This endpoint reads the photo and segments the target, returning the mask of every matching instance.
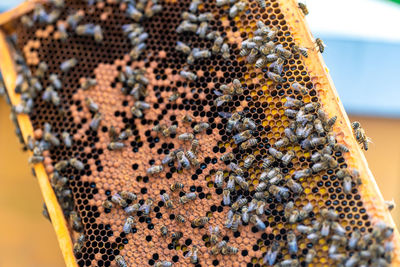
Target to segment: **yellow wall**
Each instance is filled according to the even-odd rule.
[[[9,118],[9,108],[3,99],[0,99],[0,219],[0,267],[50,267],[65,266],[58,245],[51,223],[44,218],[41,213],[43,200],[36,179],[31,173],[30,168],[27,163],[27,155],[22,152],[22,147],[14,134],[14,128]]]
[[[365,154],[371,170],[386,201],[387,200],[395,200],[396,204],[400,205],[400,133],[400,119],[376,118],[370,117],[350,116],[350,121],[358,120],[366,131],[367,135],[372,139],[369,149]],[[392,210],[392,215],[398,227],[400,227],[400,206]]]
[[[5,104],[4,100],[0,100],[0,217],[0,267],[29,266],[47,267],[64,266],[63,260],[57,243],[55,234],[50,223],[41,214],[43,200],[36,180],[32,175],[27,162],[27,155],[22,152],[22,148],[14,134],[14,129],[9,118],[9,107]],[[400,204],[400,143],[397,139],[400,135],[400,120],[390,119],[358,117],[351,116],[352,121],[357,120],[361,122],[367,133],[374,141],[366,155],[367,159],[385,199],[394,199]],[[397,225],[400,225],[400,208],[392,212]]]

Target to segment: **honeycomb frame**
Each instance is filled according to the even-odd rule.
[[[384,201],[366,161],[365,157],[359,146],[353,136],[349,120],[345,112],[321,55],[314,51],[309,51],[309,58],[303,59],[312,81],[318,92],[318,96],[328,114],[337,115],[338,119],[334,127],[334,132],[336,133],[338,141],[347,145],[350,150],[344,157],[348,165],[359,170],[360,172],[363,184],[359,187],[360,195],[368,214],[373,215],[374,220],[383,220],[395,229],[393,240],[397,249],[399,246],[399,234],[391,217],[385,206]],[[45,168],[42,164],[36,164],[34,168],[46,203],[67,265],[70,266],[78,266],[72,252],[72,243],[67,224],[50,184]],[[287,1],[279,1],[279,7],[289,27],[290,32],[294,40],[302,40],[302,45],[308,47],[314,47],[314,40],[307,26],[301,11],[297,7],[297,3],[293,0]],[[0,39],[1,58],[0,67],[4,76],[5,82],[11,102],[14,104],[19,104],[19,99],[12,89],[15,85],[16,74],[9,47],[6,43],[4,32],[1,32]],[[30,10],[32,7],[32,1],[22,5],[18,10],[3,14],[0,18],[0,22],[8,28],[8,22]],[[28,115],[18,115],[17,118],[25,141],[28,135],[33,136],[34,131]],[[399,251],[400,250],[396,249],[393,258],[393,266],[400,264]]]

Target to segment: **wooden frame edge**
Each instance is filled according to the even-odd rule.
[[[288,23],[294,39],[298,42],[300,46],[311,48],[308,52],[309,56],[303,59],[312,78],[313,83],[317,85],[316,89],[323,104],[323,109],[329,114],[338,116],[334,129],[337,136],[338,142],[343,143],[349,148],[350,153],[345,153],[344,157],[350,168],[354,168],[359,171],[363,183],[359,187],[359,192],[366,207],[367,213],[371,215],[373,221],[383,220],[394,229],[393,240],[395,247],[392,264],[392,266],[400,266],[400,237],[399,232],[390,213],[387,208],[382,195],[371,171],[368,166],[368,164],[364,154],[354,137],[350,121],[340,99],[326,65],[321,54],[317,50],[313,51],[312,48],[315,47],[315,40],[306,21],[303,13],[298,7],[297,0],[279,0],[282,11]]]
[[[33,165],[38,182],[51,219],[52,224],[56,233],[59,245],[61,249],[65,262],[66,266],[71,267],[76,267],[78,266],[75,259],[71,237],[64,215],[51,185],[43,164],[41,163]],[[10,99],[10,102],[14,105],[18,104],[20,101],[19,97],[15,94],[14,89],[17,75],[12,57],[10,48],[7,42],[4,32],[0,30],[0,70],[3,75],[4,83]],[[33,136],[33,128],[28,115],[24,114],[20,114],[16,116],[20,127],[23,138],[26,142],[28,136]]]

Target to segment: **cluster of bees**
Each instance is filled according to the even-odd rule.
[[[230,49],[228,44],[225,40],[225,37],[218,31],[214,31],[210,30],[209,22],[214,19],[214,15],[210,12],[200,13],[198,15],[198,6],[203,3],[201,0],[193,0],[189,6],[189,11],[183,12],[181,16],[183,20],[175,31],[179,34],[195,33],[200,38],[214,42],[211,48],[211,51],[207,49],[193,48],[181,41],[177,41],[175,49],[188,57],[186,61],[188,65],[192,65],[198,60],[209,58],[212,54],[216,55],[221,54],[224,59],[228,60],[230,57]],[[243,11],[247,3],[242,1],[237,2],[236,0],[231,0],[227,1],[217,1],[217,6],[222,6],[228,4],[234,4],[229,11],[229,15],[231,18],[236,17],[239,11]],[[194,81],[197,79],[197,75],[188,69],[186,65],[180,73],[182,77],[190,81]]]
[[[296,229],[287,231],[286,247],[292,258],[277,262],[282,246],[278,241],[274,241],[264,257],[264,264],[286,267],[299,266],[297,240],[305,238],[315,245],[321,239],[327,240],[329,257],[339,265],[347,267],[360,266],[386,266],[390,265],[393,244],[390,239],[394,230],[381,222],[376,223],[371,233],[364,234],[357,230],[347,239],[346,231],[339,222],[339,215],[333,210],[321,209],[318,219],[312,220],[311,225],[300,224],[308,218],[313,210],[311,202],[298,210],[291,199],[299,197],[304,192],[300,182],[322,171],[329,169],[336,170],[336,175],[342,183],[344,193],[351,194],[353,187],[361,183],[357,170],[340,169],[338,163],[333,156],[334,152],[347,153],[349,148],[338,142],[332,129],[336,121],[336,116],[329,118],[317,102],[304,103],[301,99],[287,97],[284,106],[286,115],[290,121],[289,125],[284,131],[285,136],[276,141],[262,160],[261,171],[257,178],[259,182],[251,199],[240,196],[234,200],[231,196],[239,188],[249,191],[249,182],[244,175],[247,170],[256,167],[256,158],[252,153],[245,156],[243,161],[237,162],[232,151],[221,156],[220,160],[226,163],[228,170],[217,170],[214,179],[214,187],[223,189],[222,204],[230,207],[224,227],[236,232],[241,225],[252,224],[262,231],[267,228],[263,220],[267,205],[266,199],[272,197],[284,205],[284,217],[289,224],[297,224]],[[269,79],[278,83],[286,81],[281,75],[287,60],[297,53],[308,58],[307,48],[294,45],[289,50],[277,42],[279,27],[269,27],[259,20],[253,37],[242,42],[240,56],[246,57],[247,62],[266,72]],[[198,76],[189,70],[196,61],[220,54],[227,61],[231,56],[229,46],[222,33],[210,30],[209,23],[215,18],[211,12],[198,13],[203,0],[192,0],[188,11],[182,13],[182,21],[176,30],[178,34],[194,33],[200,38],[213,42],[210,50],[191,47],[178,40],[175,49],[187,56],[186,65],[180,73],[181,77],[194,82]],[[46,62],[39,62],[35,73],[31,72],[20,55],[15,54],[18,75],[15,92],[21,95],[21,102],[12,108],[14,114],[31,114],[35,97],[40,95],[43,100],[59,108],[61,115],[63,110],[58,92],[63,89],[62,76],[49,72]],[[82,220],[74,210],[74,202],[67,178],[61,174],[69,167],[81,171],[85,169],[85,164],[76,158],[57,161],[50,181],[66,217],[70,218],[72,230],[80,233],[74,244],[74,252],[79,254],[85,242]],[[133,46],[129,54],[132,60],[136,60],[144,53],[149,35],[141,24],[142,20],[150,18],[163,10],[157,0],[122,1],[126,6],[126,15],[135,23],[123,25],[122,30]],[[163,165],[172,166],[176,160],[179,170],[198,166],[199,140],[195,137],[211,127],[207,122],[199,122],[193,128],[193,133],[186,132],[178,135],[178,140],[191,143],[189,149],[180,148],[170,152],[162,161],[162,165],[154,165],[147,169],[147,174],[156,175],[164,170]],[[135,213],[140,212],[147,216],[151,212],[154,201],[151,197],[140,201],[134,192],[120,191],[106,199],[102,204],[106,213],[115,207],[121,207],[127,215],[122,231],[128,235],[136,224]],[[147,95],[148,80],[144,69],[133,69],[127,65],[118,75],[118,81],[123,84],[121,91],[124,95],[131,95],[136,101],[130,112],[136,117],[143,117],[143,112],[151,106],[143,100]],[[218,112],[226,121],[226,132],[232,134],[233,142],[243,151],[256,147],[258,140],[253,135],[257,127],[256,123],[246,116],[245,112]],[[33,153],[29,160],[33,165],[44,161],[43,151],[60,146],[71,147],[73,143],[70,133],[64,132],[59,136],[51,130],[51,124],[45,123],[41,139],[28,138],[27,146]],[[64,23],[57,23],[56,37],[65,42],[71,34],[90,37],[100,44],[104,38],[100,25],[80,24],[85,16],[80,10],[69,15]],[[40,4],[35,7],[32,16],[23,16],[20,21],[30,29],[35,24],[54,24],[59,18],[65,5],[63,0],[51,0],[53,9],[49,12]],[[177,204],[183,205],[198,198],[195,192],[183,192],[184,184],[176,182],[170,186],[171,196],[165,192],[159,195],[167,210],[175,209]],[[217,96],[214,103],[217,108],[231,102],[234,95],[241,95],[244,89],[241,81],[235,78],[231,84],[223,84],[213,93]],[[230,255],[238,253],[238,248],[231,246],[224,240],[220,240],[219,226],[209,227],[211,255]],[[295,145],[307,151],[318,150],[311,155],[312,166],[286,175],[279,166],[288,166],[296,158]],[[129,128],[119,132],[112,126],[109,130],[110,141],[108,150],[119,150],[125,147],[125,141],[133,134]],[[235,0],[216,0],[217,7],[228,6],[229,17],[233,18],[246,9],[247,2]],[[98,105],[89,97],[84,100],[93,117],[90,123],[91,130],[98,131],[102,118]],[[367,151],[370,140],[358,121],[351,124],[357,141]],[[166,137],[176,136],[177,125],[156,124],[152,130]],[[79,64],[79,59],[71,58],[60,64],[61,75],[70,71]],[[198,261],[199,247],[193,244],[185,256],[195,265]],[[192,227],[204,227],[209,221],[209,217],[201,216],[191,221]],[[294,81],[291,86],[296,94],[307,94],[308,88]],[[88,76],[81,85],[82,90],[93,88],[98,82]],[[313,249],[309,249],[305,259],[306,264],[312,263],[317,252]],[[117,255],[114,262],[121,267],[128,266],[122,255]],[[184,233],[177,231],[170,235],[175,245]],[[170,261],[157,261],[154,266],[161,267],[173,266]],[[169,229],[163,225],[159,228],[162,237],[169,236]],[[324,50],[324,44],[319,38],[315,42],[321,54]],[[184,223],[186,218],[178,213],[174,219],[179,223]],[[306,16],[309,12],[304,4],[299,3],[299,7]],[[186,114],[181,121],[190,123],[194,120]],[[257,0],[261,8],[266,8],[266,0]],[[180,95],[175,91],[169,101],[175,101]],[[46,88],[41,82],[46,76],[49,81]],[[174,199],[173,192],[179,192],[180,196]],[[346,253],[347,249],[351,250],[350,257]]]

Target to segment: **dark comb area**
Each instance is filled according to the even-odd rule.
[[[12,108],[17,113],[28,113],[35,132],[27,147],[33,151],[32,163],[43,162],[69,225],[74,242],[74,252],[78,266],[273,266],[390,266],[393,257],[392,228],[381,222],[373,221],[358,190],[362,180],[356,170],[349,167],[345,156],[350,150],[337,140],[333,130],[337,116],[325,110],[319,95],[325,92],[317,77],[310,73],[305,63],[308,53],[323,52],[324,45],[318,38],[313,49],[302,47],[300,40],[295,40],[278,0],[238,1],[233,0],[95,1],[72,0],[65,2],[55,0],[44,6],[39,6],[16,23],[13,44],[20,56],[15,56],[20,80],[15,90],[22,95],[23,103]],[[298,11],[308,12],[303,5]]]

